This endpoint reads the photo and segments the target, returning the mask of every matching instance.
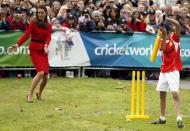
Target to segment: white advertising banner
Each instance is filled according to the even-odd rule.
[[[66,36],[65,32],[61,31],[57,31],[51,34],[51,41],[48,49],[49,51],[48,55],[49,63],[50,67],[58,67],[77,66],[90,66],[90,61],[83,43],[81,38],[79,32],[71,32],[73,33],[69,36],[73,36],[68,40],[66,40]]]

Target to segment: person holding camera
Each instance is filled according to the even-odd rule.
[[[9,21],[7,19],[7,15],[5,9],[4,11],[4,7],[8,7],[5,5],[1,5],[0,10],[0,30],[9,30]]]
[[[187,15],[184,19],[183,17],[183,21],[181,23],[181,35],[190,35],[190,19]]]
[[[181,27],[181,33],[182,35],[186,35],[189,34],[189,28],[190,30],[189,25],[188,23],[190,22],[188,22],[190,19],[190,17],[188,15],[188,9],[183,7],[182,9],[181,7],[181,14],[179,20]]]
[[[12,19],[10,21],[10,30],[22,30],[22,31],[26,30],[27,26],[25,18],[26,17],[26,13],[22,9],[21,7],[16,7],[14,11]]]
[[[148,16],[147,23],[149,25],[156,26],[157,25],[156,20],[156,11],[154,9],[150,9],[148,12]]]
[[[79,21],[78,22],[79,26],[79,30],[82,31],[86,32],[93,31],[96,27],[96,26],[95,22],[91,19],[90,15],[86,12],[82,13],[82,16],[79,17]],[[92,12],[93,15],[92,16],[95,14],[93,13]]]
[[[91,14],[91,18],[89,15],[90,19],[90,22],[88,27],[90,27],[90,30],[93,31],[93,30],[97,31],[101,31],[105,30],[105,26],[104,19],[102,12],[98,10],[94,10]],[[88,12],[85,8],[84,12],[87,12],[84,14],[88,14]]]
[[[67,20],[64,22],[63,23],[61,26],[63,27],[67,27],[68,28],[72,31],[74,31],[78,30],[78,25],[76,19],[76,18],[72,13],[68,13],[67,16]]]
[[[134,31],[141,32],[145,32],[146,30],[146,23],[140,19],[140,12],[136,9],[134,9],[131,15],[131,21],[130,19],[127,23],[129,27],[130,28]]]
[[[24,42],[28,40],[31,35],[31,41],[29,45],[30,55],[30,57],[35,68],[36,68],[37,72],[36,76],[33,78],[31,86],[27,94],[27,101],[31,103],[32,101],[33,103],[32,96],[33,98],[33,93],[40,80],[42,80],[40,86],[39,90],[36,94],[37,99],[40,100],[42,99],[42,93],[46,85],[48,78],[49,69],[48,58],[48,46],[50,42],[51,38],[51,36],[52,26],[48,23],[47,18],[47,10],[45,6],[39,6],[38,8],[37,6],[36,17],[36,18],[30,22],[30,24],[23,36],[21,37],[17,43],[8,48],[8,51],[11,52],[16,51],[18,47],[22,45]]]
[[[8,30],[10,29],[10,22],[12,18],[11,14],[12,16],[12,9],[11,11],[12,7],[8,4],[9,2],[10,1],[5,2],[7,1],[2,1],[5,3],[3,4],[2,2],[0,10],[2,11],[0,11],[2,15],[1,18],[2,18],[6,21],[5,25],[7,31]]]
[[[180,26],[179,22],[171,18],[169,18],[165,15],[163,15],[162,23],[159,26],[160,31],[163,33],[163,37],[162,41],[160,45],[160,50],[162,53],[162,62],[160,74],[159,79],[157,86],[157,91],[159,91],[160,95],[160,116],[158,120],[152,122],[151,124],[166,124],[165,109],[166,111],[166,96],[168,91],[171,91],[173,98],[176,112],[177,116],[177,122],[178,128],[184,128],[184,125],[182,119],[181,108],[179,92],[179,87],[180,75],[179,71],[183,70],[182,69],[182,62],[180,56]],[[167,26],[165,26],[167,22],[171,24],[173,27],[173,31],[168,30]]]
[[[33,19],[34,13],[32,10],[28,9],[26,12],[26,21],[27,27],[28,27],[32,19]]]
[[[120,22],[119,17],[120,13],[119,15],[119,9],[117,8],[112,8],[110,11],[110,12],[109,16],[105,19],[106,26],[107,28],[106,29],[110,31],[116,31],[118,26]]]

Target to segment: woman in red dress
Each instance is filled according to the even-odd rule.
[[[32,62],[37,71],[37,73],[35,77],[33,78],[31,86],[27,95],[27,101],[29,102],[33,102],[32,99],[33,94],[34,90],[41,79],[42,79],[38,93],[36,93],[37,99],[41,100],[41,98],[42,92],[45,87],[47,82],[49,69],[48,58],[48,46],[50,42],[51,38],[51,32],[52,28],[50,24],[48,23],[47,18],[47,11],[45,6],[39,6],[37,9],[36,14],[36,18],[30,22],[29,26],[22,37],[20,39],[17,43],[17,44],[12,45],[9,49],[9,51],[14,51],[21,45],[26,41],[27,41],[30,36],[31,36],[31,41],[29,45],[30,55]]]

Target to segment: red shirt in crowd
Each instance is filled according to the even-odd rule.
[[[9,18],[10,25],[9,29],[12,30],[21,30],[25,31],[27,27],[26,21],[25,23],[22,19],[18,21],[16,21],[12,18]]]
[[[130,22],[132,21],[128,21],[127,23],[130,28],[134,31],[141,32],[145,32],[146,27],[146,23],[142,22],[138,22],[138,21],[135,23]]]

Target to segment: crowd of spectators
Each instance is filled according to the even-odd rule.
[[[85,32],[94,31],[112,31],[122,33],[137,31],[138,32],[145,32],[154,33],[158,27],[160,14],[165,11],[168,16],[178,20],[181,26],[181,35],[190,35],[190,3],[186,0],[178,0],[174,6],[161,4],[157,1],[151,0],[52,0],[0,0],[0,30],[25,30],[29,24],[29,23],[35,15],[36,7],[40,5],[46,5],[48,12],[48,21],[53,24],[54,21],[58,25],[74,30],[85,31]]]
[[[36,11],[36,7],[40,5],[46,5],[48,12],[47,16],[49,23],[51,23],[54,31],[58,30],[62,30],[66,31],[66,36],[69,31],[75,30],[87,32],[94,31],[103,32],[101,31],[108,32],[128,33],[131,32],[144,32],[155,33],[157,29],[160,22],[160,16],[164,11],[170,17],[175,19],[179,21],[181,26],[181,35],[190,35],[190,5],[188,0],[178,0],[173,6],[171,5],[161,3],[157,2],[160,0],[0,0],[0,30],[26,30],[30,22],[35,16]],[[0,71],[0,78],[7,74],[2,72]],[[168,23],[168,29],[171,29],[170,25]]]

